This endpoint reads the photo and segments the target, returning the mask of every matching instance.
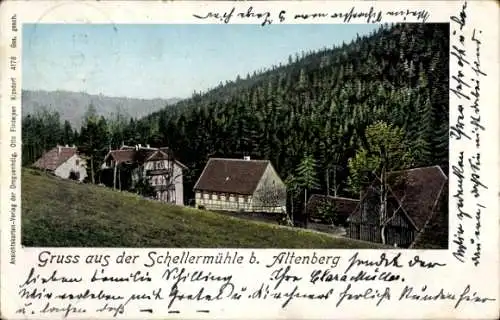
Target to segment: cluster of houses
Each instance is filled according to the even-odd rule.
[[[385,222],[382,232],[377,209],[380,205],[379,189],[380,181],[375,179],[371,185],[365,189],[360,199],[355,199],[313,194],[308,201],[306,216],[313,218],[321,215],[321,210],[327,205],[335,209],[336,223],[345,227],[347,236],[356,239],[410,248],[424,241],[428,247],[446,248],[448,241],[448,178],[439,166],[432,166],[388,173],[387,180],[386,212],[390,218]],[[210,158],[194,186],[195,204],[198,208],[217,211],[278,213],[287,211],[286,187],[269,160],[256,160],[245,157],[241,159]],[[122,190],[132,187],[142,179],[147,180],[153,189],[153,196],[156,200],[177,205],[184,205],[183,184],[183,172],[187,167],[176,159],[168,148],[153,148],[148,145],[124,146],[117,150],[110,150],[105,157],[101,169],[109,178],[108,186]],[[82,181],[87,177],[86,161],[78,152],[75,146],[58,146],[45,153],[33,166],[48,171],[61,178]]]

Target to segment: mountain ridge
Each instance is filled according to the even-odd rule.
[[[82,121],[87,108],[91,103],[95,106],[98,114],[107,117],[119,114],[129,118],[140,118],[175,104],[183,99],[175,97],[166,99],[164,98],[157,98],[151,99],[127,97],[118,97],[99,94],[92,94],[84,92],[79,92],[63,90],[50,91],[44,90],[30,90],[24,89],[22,92],[22,105],[23,115],[34,114],[39,109],[45,108],[59,113],[62,121],[68,120],[72,126],[76,128],[80,127]]]

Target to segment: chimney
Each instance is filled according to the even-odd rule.
[[[249,161],[250,160],[250,156],[244,156],[244,160]]]
[[[67,148],[70,146],[67,144],[64,146]]]

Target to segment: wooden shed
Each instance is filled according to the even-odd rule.
[[[385,243],[399,247],[410,247],[416,239],[424,230],[433,217],[441,217],[432,219],[438,221],[447,220],[447,207],[443,206],[443,202],[446,202],[448,178],[439,166],[433,166],[387,173],[387,187],[388,191],[386,205],[387,219],[384,224],[384,233]],[[366,189],[357,207],[348,219],[349,227],[346,234],[351,238],[382,243],[382,225],[380,219],[381,205],[380,188],[381,182],[376,178],[371,185]]]

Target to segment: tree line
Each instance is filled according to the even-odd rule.
[[[132,141],[138,139],[137,132],[134,130],[136,119],[126,117],[118,112],[110,117],[99,116],[95,107],[91,103],[86,109],[83,122],[80,128],[73,128],[68,120],[62,121],[58,112],[42,108],[33,114],[25,115],[22,120],[22,162],[23,166],[31,165],[47,151],[58,145],[76,146],[78,150],[87,160],[88,182],[95,183],[100,183],[99,169],[105,156],[110,149],[117,149],[126,141]]]

